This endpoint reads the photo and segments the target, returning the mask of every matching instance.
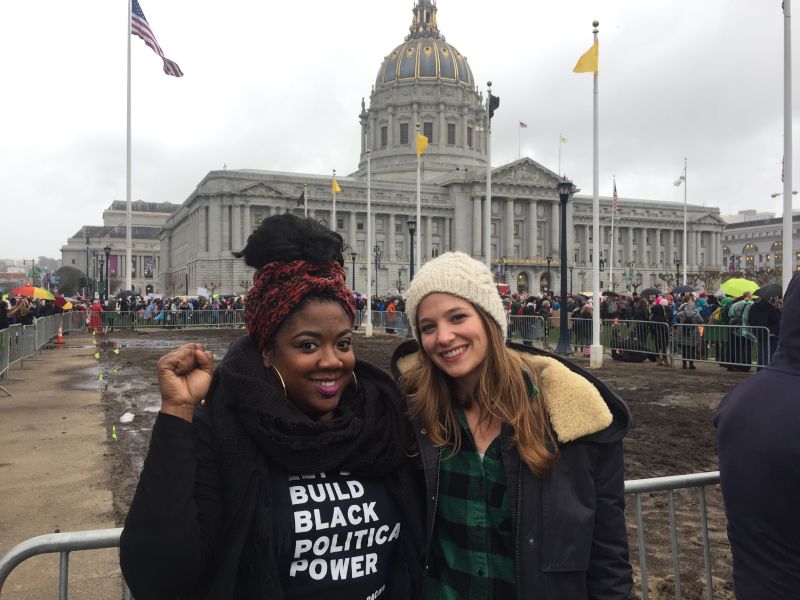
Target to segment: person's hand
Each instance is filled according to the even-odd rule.
[[[213,369],[213,356],[205,350],[203,344],[187,344],[160,358],[156,366],[162,402],[161,412],[182,418],[191,423],[195,406],[204,399],[210,387]]]

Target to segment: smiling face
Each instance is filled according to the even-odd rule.
[[[337,301],[312,300],[283,323],[273,338],[274,343],[261,353],[266,367],[276,367],[284,381],[288,398],[305,413],[315,419],[329,420],[339,404],[343,392],[353,379],[355,360],[352,348],[352,323],[344,309]]]
[[[457,381],[458,385],[470,393],[478,381],[480,367],[488,355],[488,336],[484,322],[474,306],[469,302],[453,295],[441,293],[434,293],[425,297],[419,306],[417,313],[420,339],[423,350],[436,367]]]

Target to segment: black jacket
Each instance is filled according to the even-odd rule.
[[[714,419],[717,432],[721,485],[728,524],[728,536],[732,550],[734,587],[737,600],[780,600],[800,598],[800,394],[800,275],[795,275],[786,294],[781,323],[781,339],[771,364],[733,389],[721,402]]]
[[[629,561],[624,509],[623,439],[631,423],[630,413],[624,402],[598,379],[574,365],[531,347],[512,344],[530,367],[540,373],[548,412],[559,443],[560,456],[551,473],[544,478],[534,475],[520,460],[508,425],[503,428],[502,449],[517,549],[516,563],[518,598],[544,600],[628,600],[632,598],[632,573]],[[426,562],[434,532],[438,477],[439,450],[431,444],[418,421],[415,428],[427,491],[426,527],[427,533]],[[397,349],[393,358],[395,375],[400,376],[416,358],[417,343],[410,340]]]
[[[276,475],[285,479],[289,475],[282,465],[270,460],[242,422],[241,414],[227,399],[232,389],[250,391],[248,402],[280,402],[271,395],[283,394],[268,375],[255,344],[246,336],[234,342],[215,374],[206,405],[196,409],[193,422],[159,413],[152,433],[151,444],[120,541],[120,559],[123,575],[137,600],[163,599],[212,600],[268,600],[282,597],[280,575],[270,559],[275,529],[263,516],[268,514],[272,523],[291,521],[291,514],[274,513],[269,484]],[[421,534],[413,536],[422,512],[413,486],[393,494],[393,481],[413,480],[409,460],[384,479],[387,489],[403,507],[404,515],[413,515],[413,523],[403,522],[401,550],[393,564],[386,597],[405,600],[411,593],[402,590],[418,590],[421,576],[420,556]],[[359,361],[355,371],[369,403],[391,402],[400,410],[401,398],[390,377],[376,367]],[[225,377],[233,370],[237,379],[226,389]],[[404,451],[401,425],[398,446],[400,454]],[[405,544],[410,543],[415,555],[411,558]]]

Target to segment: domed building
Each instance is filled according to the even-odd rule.
[[[441,35],[436,0],[416,0],[408,36],[382,59],[368,102],[362,100],[359,117],[361,148],[357,171],[338,179],[336,222],[332,222],[330,175],[287,173],[264,170],[226,170],[209,172],[161,230],[160,291],[164,294],[195,294],[198,287],[222,293],[244,293],[252,283],[252,270],[230,253],[242,248],[250,232],[270,215],[289,212],[304,215],[304,208],[297,200],[305,191],[309,215],[339,232],[348,244],[346,268],[357,292],[381,295],[402,292],[408,285],[411,238],[407,224],[416,214],[416,124],[430,142],[420,161],[422,220],[416,224],[424,262],[448,250],[462,250],[481,260],[489,250],[499,283],[507,283],[513,291],[537,293],[544,288],[558,288],[560,212],[557,190],[558,175],[529,157],[492,168],[491,223],[487,230],[483,220],[487,185],[486,100],[477,87],[466,56]],[[622,290],[657,285],[675,269],[675,261],[688,262],[690,272],[720,272],[722,223],[716,209],[689,206],[688,255],[682,257],[683,203],[621,199],[622,217],[615,228],[614,258],[610,256],[611,198],[601,198],[603,272],[600,287]],[[569,204],[567,228],[570,277],[568,288],[577,292],[591,287],[591,197],[576,195]],[[371,281],[367,281],[367,224],[368,156],[370,168],[374,268]],[[609,279],[608,266],[614,260],[614,280]],[[501,108],[493,120],[503,119]]]

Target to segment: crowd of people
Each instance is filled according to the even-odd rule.
[[[611,340],[612,356],[643,362],[648,354],[660,365],[668,365],[668,347],[674,341],[680,355],[683,369],[695,369],[694,361],[714,356],[719,365],[734,371],[750,371],[750,357],[756,347],[757,368],[761,369],[769,363],[778,345],[782,304],[782,297],[753,298],[752,293],[746,292],[740,297],[720,296],[694,292],[679,294],[619,294],[607,292],[600,299],[600,319],[614,326]],[[531,325],[524,320],[510,318],[509,334],[523,337],[523,342],[528,345],[539,339],[550,341],[549,331],[562,305],[560,297],[546,291],[539,295],[514,294],[504,297],[504,304],[509,317],[539,317],[543,319],[540,325]],[[587,355],[592,337],[592,319],[595,305],[593,299],[578,295],[568,295],[564,305],[570,317],[571,341]]]

